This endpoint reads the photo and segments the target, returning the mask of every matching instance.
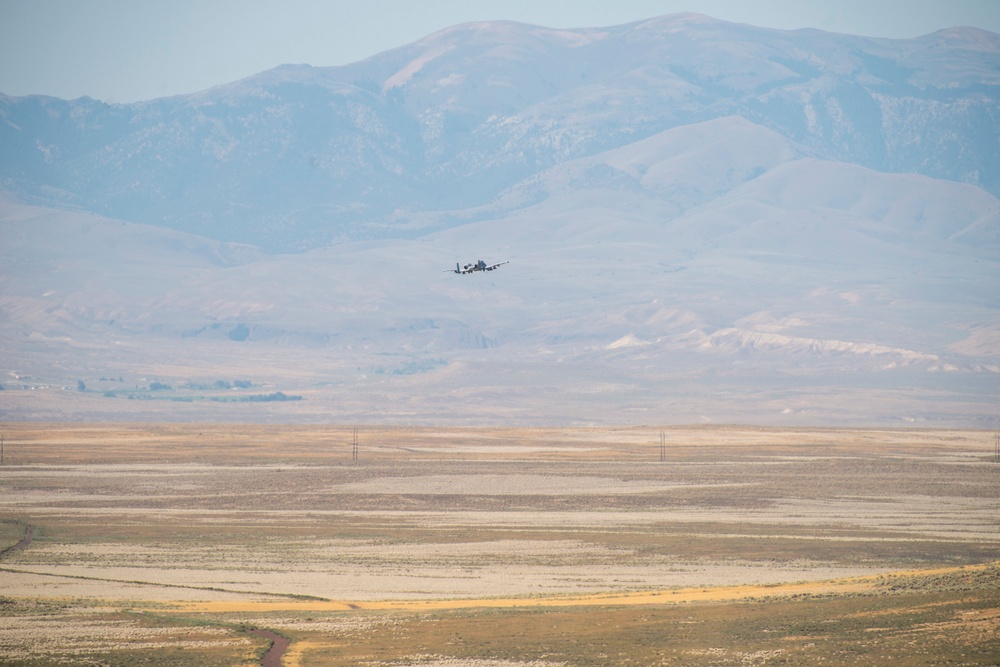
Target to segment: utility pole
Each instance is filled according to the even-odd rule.
[[[359,453],[358,432],[358,428],[354,426],[353,433],[352,458],[353,461],[357,461]]]
[[[661,430],[660,435],[660,445],[659,452],[660,456],[659,458],[660,462],[664,462],[666,459],[665,433],[665,432]]]

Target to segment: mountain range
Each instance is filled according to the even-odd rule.
[[[507,22],[463,24],[349,66],[285,66],[198,93],[126,105],[36,97],[0,97],[0,260],[0,333],[4,419],[166,419],[528,424],[732,422],[857,425],[919,423],[995,427],[1000,398],[1000,35],[960,27],[909,40],[875,39],[810,30],[778,31],[684,14],[606,28],[559,30]],[[456,275],[450,268],[477,259],[511,262],[490,273]]]

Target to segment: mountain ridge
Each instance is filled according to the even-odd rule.
[[[556,164],[633,143],[668,129],[734,114],[783,135],[822,158],[855,162],[884,172],[913,172],[975,184],[1000,195],[1000,110],[1000,35],[958,28],[910,40],[889,40],[818,32],[782,31],[724,22],[698,15],[669,15],[619,26],[563,30],[513,23],[474,23],[453,27],[359,62],[336,67],[285,66],[195,93],[126,105],[33,98],[1,98],[0,175],[8,188],[41,204],[78,207],[105,215],[281,250],[302,250],[394,228],[377,224],[401,210],[413,213],[482,205],[525,178]]]

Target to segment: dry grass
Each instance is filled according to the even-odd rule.
[[[981,567],[1000,556],[1000,466],[992,462],[992,434],[972,431],[713,428],[490,429],[363,428],[360,461],[351,460],[352,428],[302,426],[5,424],[5,464],[0,470],[0,549],[18,542],[26,524],[37,526],[30,548],[6,552],[0,562],[0,661],[4,664],[138,664],[139,653],[166,664],[182,650],[187,664],[251,664],[264,643],[244,631],[249,626],[271,627],[294,639],[285,665],[408,665],[498,667],[573,665],[806,663],[820,655],[841,656],[831,664],[929,664],[932,658],[966,653],[966,664],[994,664],[998,608],[996,567]],[[62,647],[28,631],[43,616]],[[876,578],[900,569],[916,571],[911,577]],[[661,461],[659,431],[668,442]],[[850,654],[851,642],[869,647]]]

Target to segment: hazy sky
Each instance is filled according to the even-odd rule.
[[[732,21],[785,29],[811,27],[838,32],[887,37],[913,37],[946,27],[970,25],[1000,33],[1000,0],[630,0],[0,0],[0,92],[10,95],[45,94],[70,99],[86,95],[111,102],[126,102],[192,92],[245,77],[285,63],[305,63],[318,66],[346,64],[418,39],[439,29],[469,21],[505,19],[561,28],[614,25],[679,11],[693,11]]]

